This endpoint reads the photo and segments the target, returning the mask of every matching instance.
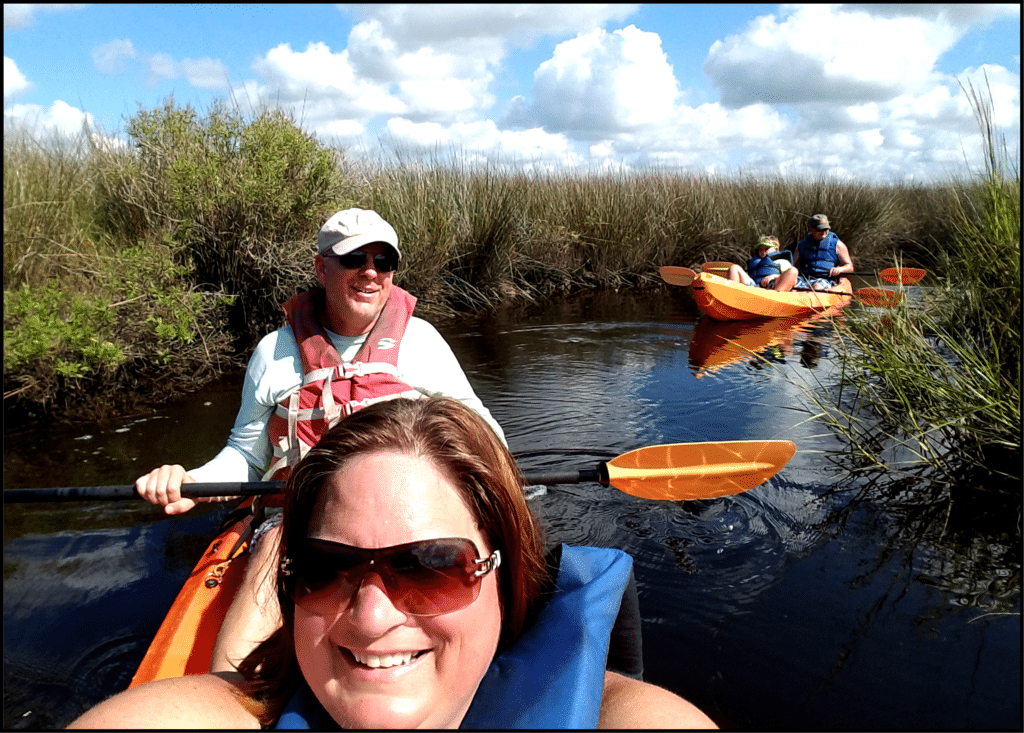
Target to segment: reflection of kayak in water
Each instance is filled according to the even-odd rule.
[[[809,315],[849,303],[852,297],[852,288],[848,279],[842,278],[834,291],[800,291],[778,292],[768,289],[741,284],[708,272],[700,272],[693,280],[692,289],[695,300],[699,308],[710,317],[722,321],[748,320],[763,318],[784,318]]]
[[[689,348],[689,362],[698,378],[781,344],[790,344],[796,335],[807,332],[813,324],[837,313],[842,306],[835,306],[828,310],[817,314],[783,318],[766,318],[754,320],[730,321],[717,321],[709,317],[701,318],[696,327]]]

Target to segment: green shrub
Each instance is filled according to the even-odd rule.
[[[289,115],[277,109],[262,110],[249,121],[237,110],[216,103],[202,116],[190,106],[178,107],[171,98],[160,108],[140,111],[128,121],[127,132],[135,153],[126,160],[113,160],[105,180],[103,224],[119,236],[141,238],[163,237],[192,285],[212,287],[237,296],[231,318],[232,328],[243,341],[253,341],[280,322],[280,304],[311,279],[314,236],[325,219],[347,203],[341,198],[336,155],[297,127]]]
[[[31,288],[27,284],[18,289],[4,292],[4,371],[14,370],[36,360],[48,359],[60,364],[63,375],[78,377],[90,371],[108,369],[121,363],[126,355],[112,340],[116,320],[110,304],[92,296],[73,294],[69,297],[55,281],[40,288]]]

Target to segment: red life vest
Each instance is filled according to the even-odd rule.
[[[416,297],[394,285],[390,295],[352,363],[345,363],[317,318],[314,305],[314,290],[301,293],[288,300],[283,308],[294,333],[302,360],[303,383],[281,399],[268,423],[268,433],[273,452],[272,464],[262,480],[285,479],[293,466],[319,441],[320,437],[342,417],[375,402],[401,397],[420,398],[425,396],[397,378],[397,364],[400,344],[416,303]]]

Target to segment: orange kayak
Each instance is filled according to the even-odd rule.
[[[165,618],[129,686],[133,687],[149,681],[208,672],[215,641],[232,599],[241,582],[249,555],[246,551],[254,516],[251,511],[238,511],[238,518],[226,524],[210,544],[186,581]],[[252,499],[246,499],[238,509],[250,507]]]
[[[697,306],[711,318],[722,321],[747,320],[761,318],[788,318],[800,316],[807,316],[849,303],[852,298],[852,287],[848,279],[842,278],[837,286],[829,291],[800,291],[778,292],[768,289],[744,285],[708,272],[701,272],[693,279],[692,290]]]

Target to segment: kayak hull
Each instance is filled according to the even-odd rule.
[[[852,298],[852,288],[848,279],[842,277],[839,283],[832,291],[800,291],[778,292],[764,288],[748,286],[708,272],[702,272],[696,275],[692,284],[692,291],[698,307],[711,318],[721,321],[748,320],[762,318],[788,318],[811,315],[839,306],[845,306]]]
[[[213,649],[219,630],[243,577],[249,555],[247,549],[250,526],[254,519],[253,512],[248,512],[221,530],[203,554],[176,598],[128,687],[134,687],[149,681],[209,672]],[[247,507],[252,500],[248,499],[242,504]]]

